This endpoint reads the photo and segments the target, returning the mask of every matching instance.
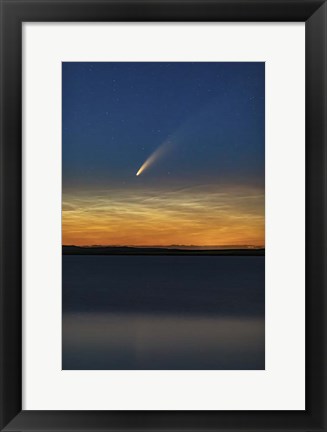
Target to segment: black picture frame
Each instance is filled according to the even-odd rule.
[[[327,397],[327,379],[326,334],[327,310],[326,279],[326,116],[327,54],[326,50],[327,12],[326,1],[313,0],[129,0],[0,0],[1,8],[1,178],[1,241],[0,255],[1,299],[0,404],[0,430],[5,431],[171,431],[326,431]],[[22,22],[37,22],[158,21],[237,21],[266,22],[296,21],[305,22],[306,35],[306,266],[306,411],[22,411],[22,169]]]

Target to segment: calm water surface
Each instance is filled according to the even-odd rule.
[[[202,256],[63,256],[63,369],[265,369],[264,285],[265,257]]]

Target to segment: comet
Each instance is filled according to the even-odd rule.
[[[173,133],[168,135],[164,142],[154,151],[150,155],[144,162],[136,173],[136,176],[140,176],[142,174],[150,167],[156,162],[164,156],[167,152],[171,150],[173,146],[177,145],[186,140],[184,139],[191,135],[191,131],[194,136],[194,127],[197,123],[197,116],[206,114],[207,110],[204,108],[200,108],[202,109],[195,111],[197,112],[185,120]]]
[[[179,126],[172,134],[169,134],[165,141],[152,153],[149,156],[144,162],[136,173],[136,176],[140,176],[142,174],[150,167],[156,162],[164,156],[173,146],[177,145],[182,142],[189,137],[194,137],[195,134],[199,134],[201,132],[197,126],[199,119],[208,118],[208,114],[210,114],[215,106],[215,100],[211,100],[210,102],[201,107],[196,109],[191,116],[190,116],[182,123]]]
[[[157,161],[163,156],[166,154],[166,153],[170,148],[172,144],[171,140],[167,140],[156,149],[145,161],[141,166],[137,172],[135,176],[139,176],[147,169]]]

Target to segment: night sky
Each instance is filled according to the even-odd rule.
[[[63,214],[63,244],[88,245],[181,245],[214,246],[237,245],[264,246],[264,213],[265,133],[264,126],[265,110],[265,63],[66,63],[62,65],[62,120]]]

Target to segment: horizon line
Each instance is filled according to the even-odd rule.
[[[107,248],[105,247],[118,248],[124,247],[135,248],[212,248],[221,249],[225,248],[260,249],[264,249],[266,245],[187,245],[181,244],[159,245],[109,245],[111,244],[105,245],[98,244],[86,245],[62,244],[62,247],[76,247],[83,248],[100,247]]]

